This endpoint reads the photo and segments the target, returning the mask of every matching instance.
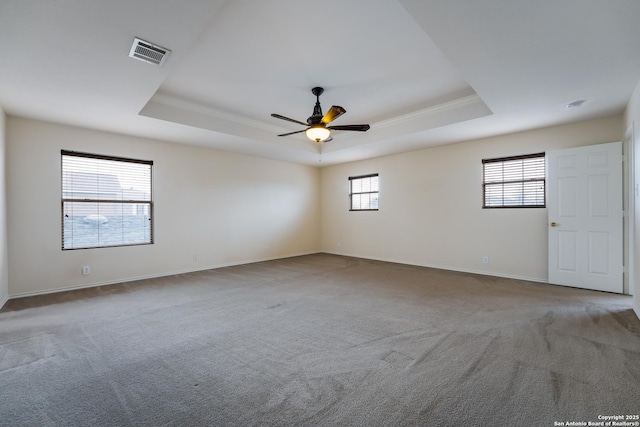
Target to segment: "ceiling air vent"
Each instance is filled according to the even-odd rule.
[[[135,37],[129,55],[130,57],[138,59],[142,61],[162,66],[171,51],[167,49]]]

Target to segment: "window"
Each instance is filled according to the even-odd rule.
[[[350,210],[354,211],[371,210],[378,210],[378,174],[369,174],[371,175],[349,177],[350,187],[349,195],[350,197]]]
[[[545,207],[545,153],[490,159],[483,159],[483,208]]]
[[[152,161],[128,159],[62,150],[62,250],[147,244],[153,243],[152,200]]]

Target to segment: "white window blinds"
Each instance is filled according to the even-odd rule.
[[[62,250],[73,249],[148,244],[153,243],[152,161],[130,159],[62,150]]]
[[[535,207],[545,207],[545,153],[482,160],[483,168],[483,208]]]
[[[350,198],[350,210],[354,211],[361,210],[378,210],[379,192],[379,181],[378,174],[369,174],[371,175],[349,177],[350,186],[350,190],[349,194]]]

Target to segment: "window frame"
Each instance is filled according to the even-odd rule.
[[[502,209],[525,208],[546,208],[546,153],[544,152],[529,154],[496,158],[482,159],[482,209]],[[517,184],[541,182],[543,188],[542,195],[543,204],[514,204],[504,205],[504,188],[502,192],[503,201],[501,205],[487,205],[487,187],[499,184]],[[495,163],[503,163],[517,160],[538,159],[541,158],[543,162],[543,166],[544,170],[542,178],[517,179],[497,181],[487,181],[485,165]],[[525,195],[522,191],[521,195]]]
[[[153,161],[123,157],[67,150],[62,149],[60,158],[61,164],[61,237],[61,247],[63,251],[68,251],[88,249],[108,248],[134,246],[149,245],[154,244],[154,212],[153,189]],[[143,204],[148,205],[149,237],[148,241],[129,243],[100,245],[76,247],[65,247],[65,217],[67,216],[65,212],[65,203],[87,203],[128,205],[133,204]],[[129,163],[149,165],[149,191],[148,200],[144,199],[107,199],[101,198],[96,193],[96,198],[76,197],[65,197],[64,190],[65,169],[64,164],[65,156]]]
[[[358,192],[353,192],[353,181],[355,180],[374,177],[380,177],[378,173],[371,173],[371,174],[352,176],[348,177],[349,185],[349,211],[357,212],[362,211],[379,211],[379,178],[378,179],[378,191]],[[363,194],[374,194],[378,195],[378,207],[374,208],[360,209],[353,209],[353,195],[361,195]]]

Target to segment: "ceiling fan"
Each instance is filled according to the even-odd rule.
[[[320,142],[325,142],[330,140],[331,130],[340,130],[365,132],[371,127],[367,124],[347,125],[342,125],[326,126],[347,111],[341,106],[333,106],[323,115],[320,104],[319,97],[325,90],[321,87],[314,87],[312,90],[313,95],[315,95],[317,99],[312,115],[308,118],[306,123],[277,114],[271,114],[272,117],[296,123],[307,127],[307,129],[281,134],[277,136],[285,136],[305,132],[306,136],[313,141]]]

